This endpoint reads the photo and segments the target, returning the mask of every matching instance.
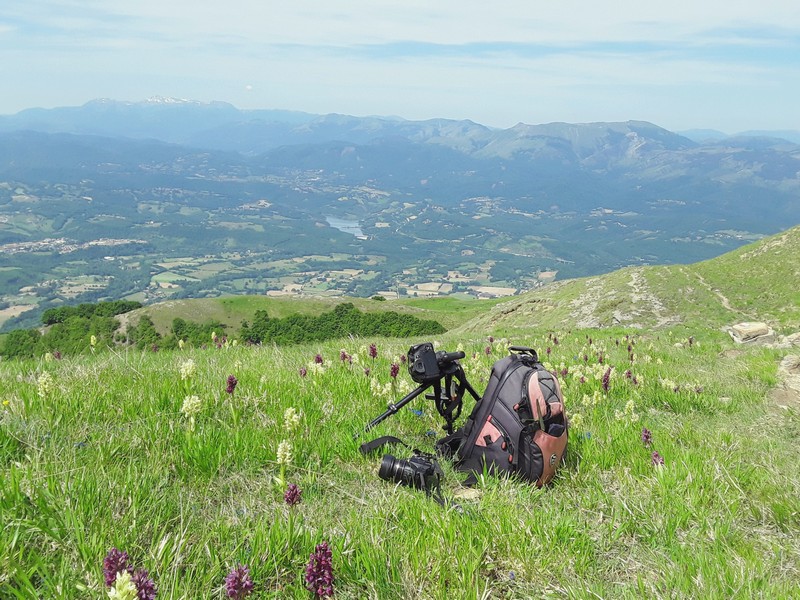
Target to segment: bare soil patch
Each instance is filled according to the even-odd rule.
[[[787,355],[781,362],[778,373],[779,381],[774,389],[770,393],[768,398],[771,405],[783,410],[787,410],[791,409],[795,410],[800,409],[800,355]]]
[[[0,324],[11,318],[18,316],[23,313],[36,307],[37,306],[32,304],[30,305],[18,305],[9,307],[5,309],[0,310]]]

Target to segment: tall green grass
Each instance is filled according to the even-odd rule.
[[[363,426],[413,387],[404,368],[395,382],[389,373],[413,340],[351,339],[321,345],[285,348],[232,346],[171,352],[107,352],[68,359],[0,363],[0,523],[0,598],[104,598],[102,559],[112,546],[126,550],[137,565],[147,568],[159,587],[159,598],[224,598],[224,577],[236,564],[248,564],[255,584],[254,598],[310,598],[302,577],[311,552],[322,540],[331,544],[337,598],[538,598],[542,597],[667,598],[790,598],[796,594],[800,555],[800,468],[796,459],[800,421],[796,410],[774,412],[765,397],[775,382],[779,351],[751,348],[736,357],[723,353],[732,344],[725,334],[711,330],[641,333],[621,330],[528,331],[509,341],[536,347],[549,367],[560,374],[572,424],[567,463],[546,490],[506,479],[481,478],[476,497],[464,496],[463,477],[445,462],[445,493],[453,502],[444,509],[420,492],[392,485],[376,477],[380,456],[361,456],[359,442],[384,434],[397,435],[422,450],[431,450],[443,424],[429,400],[418,399],[366,435]],[[465,349],[464,367],[471,383],[482,392],[492,363],[506,354],[506,342],[473,335],[437,340],[437,349]],[[282,499],[288,482],[302,488],[302,503],[291,508]],[[188,396],[198,396],[201,405],[193,420],[181,410]],[[288,465],[277,462],[280,442],[290,442],[292,458]],[[286,408],[294,408],[302,417],[294,430],[285,421]],[[225,392],[229,374],[239,380],[232,394]],[[641,442],[644,427],[653,433],[650,447]],[[666,464],[654,467],[652,453],[657,451]],[[378,358],[369,356],[370,343],[376,343]],[[390,450],[405,459],[405,450]]]

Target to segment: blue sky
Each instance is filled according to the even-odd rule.
[[[557,1],[531,0],[490,3],[470,0],[405,1],[235,0],[208,2],[192,0],[4,0],[0,18],[0,114],[10,114],[29,107],[77,106],[96,97],[135,101],[158,95],[205,101],[222,100],[243,108],[271,108],[358,115],[395,115],[410,119],[463,118],[498,127],[526,123],[646,120],[670,129],[713,128],[729,133],[753,129],[800,130],[800,3],[796,0]]]

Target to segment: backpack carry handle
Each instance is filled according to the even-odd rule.
[[[526,354],[532,357],[535,362],[539,362],[537,351],[532,348],[524,346],[510,346],[508,351],[516,353]]]

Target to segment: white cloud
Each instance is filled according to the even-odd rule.
[[[128,28],[195,39],[199,35],[215,36],[228,33],[244,40],[317,45],[343,45],[413,40],[446,44],[499,41],[565,43],[593,41],[680,40],[704,31],[734,27],[767,27],[800,28],[800,3],[793,0],[766,0],[756,3],[749,0],[674,0],[668,3],[643,2],[639,0],[533,2],[529,0],[515,0],[497,3],[472,0],[409,0],[402,2],[376,2],[372,0],[268,2],[261,0],[230,0],[226,2],[197,2],[193,0],[49,0],[11,0],[6,14],[24,14],[50,26],[84,27],[99,22],[124,24]],[[74,22],[67,24],[60,21],[66,15],[72,15]]]

